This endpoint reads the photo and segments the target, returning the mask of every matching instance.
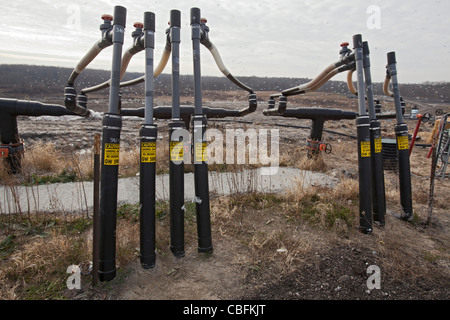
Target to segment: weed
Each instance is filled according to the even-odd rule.
[[[120,218],[127,219],[135,222],[139,221],[140,208],[140,204],[123,204],[117,207],[117,216]]]
[[[64,183],[75,182],[77,179],[77,174],[74,172],[71,173],[66,171],[66,169],[65,168],[62,172],[55,176],[56,175],[39,176],[35,174],[32,174],[31,178],[31,182],[24,185],[38,185],[45,184],[60,183]]]

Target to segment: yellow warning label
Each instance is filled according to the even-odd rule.
[[[381,153],[382,149],[382,146],[381,137],[379,138],[375,138],[374,141],[374,152],[377,153]]]
[[[119,163],[119,147],[120,149],[119,143],[107,143],[105,144],[104,155],[104,165],[118,165]]]
[[[156,162],[156,142],[141,142],[141,162],[145,163],[149,163]]]
[[[408,137],[406,136],[398,136],[397,139],[398,150],[405,150],[409,149],[409,144]]]
[[[361,157],[370,157],[371,155],[370,141],[361,141]]]
[[[170,142],[170,160],[173,161],[183,161],[183,142]]]
[[[205,142],[197,142],[199,143],[195,143],[195,148],[194,146],[195,152],[195,162],[206,162],[207,160],[207,143]]]

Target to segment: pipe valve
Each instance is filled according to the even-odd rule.
[[[141,34],[142,34],[143,24],[144,23],[139,22],[135,22],[133,25],[135,29],[135,31],[133,31],[132,35],[133,37],[138,36]]]
[[[133,44],[132,48],[129,49],[131,54],[133,55],[140,51],[144,50],[145,48],[144,43],[144,39],[143,34],[144,36],[143,27],[144,27],[143,23],[139,22],[135,22],[133,25],[136,29],[132,32]]]
[[[108,14],[103,14],[101,18],[102,19],[104,23],[100,25],[100,30],[106,30],[111,28],[112,23],[111,23],[113,20],[113,16]]]
[[[100,25],[100,29],[102,34],[101,40],[98,44],[98,45],[102,50],[110,45],[112,45],[112,26],[113,16],[108,14],[103,14],[102,16],[103,24]]]
[[[349,44],[348,42],[342,42],[344,43],[340,43],[342,44],[340,45],[342,49],[339,52],[339,54],[341,55],[341,59],[342,58],[349,54],[350,52],[351,54],[351,49],[348,48]]]

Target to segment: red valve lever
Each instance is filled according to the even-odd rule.
[[[139,22],[135,22],[133,26],[136,28],[143,28],[143,23]]]
[[[102,18],[102,20],[114,21],[113,20],[113,16],[108,14],[103,14],[101,18]]]

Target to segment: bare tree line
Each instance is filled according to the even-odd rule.
[[[21,98],[26,96],[43,95],[61,95],[72,69],[68,68],[30,65],[10,65],[2,64],[0,68],[0,94],[4,97],[14,97]],[[400,91],[403,96],[412,99],[416,98],[432,103],[450,103],[450,82],[439,83],[425,82],[417,84],[400,84]],[[238,78],[256,91],[266,91],[277,92],[309,81],[311,79],[305,78],[271,77],[244,76]],[[76,85],[79,89],[92,86],[103,82],[109,79],[110,71],[86,69],[78,78]],[[203,90],[212,90],[227,91],[239,89],[225,77],[203,76],[202,81]],[[155,79],[155,95],[171,95],[171,74],[162,74]],[[347,94],[348,90],[346,83],[342,81],[329,81],[317,91]],[[180,89],[182,94],[193,94],[193,75],[180,75]],[[143,84],[127,88],[123,92],[135,92],[139,94],[143,92]],[[126,73],[123,80],[129,80],[139,77],[143,73]],[[382,93],[382,83],[374,83],[374,91]]]

